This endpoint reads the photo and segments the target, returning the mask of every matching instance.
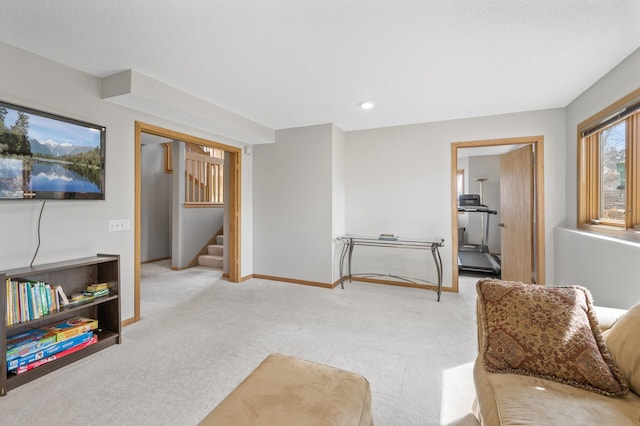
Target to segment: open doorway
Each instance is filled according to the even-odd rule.
[[[172,194],[173,178],[171,166],[165,154],[165,147],[174,142],[172,140],[142,132],[141,139],[141,212],[140,230],[141,236],[141,263],[153,263],[166,260],[170,266],[172,254]]]
[[[458,191],[458,267],[459,275],[469,275],[475,277],[486,277],[501,278],[501,242],[499,228],[499,224],[501,220],[500,199],[500,157],[491,146],[483,149],[475,148],[464,148],[458,150],[458,169],[464,179],[463,191]],[[501,150],[506,150],[510,146],[503,146]]]
[[[228,265],[223,262],[228,256],[224,256],[224,222],[228,222],[228,210],[224,201],[225,184],[229,181],[224,175],[229,169],[224,166],[225,158],[224,150],[170,139],[142,132],[141,139],[141,263],[152,263],[169,259],[170,268],[176,270],[199,266],[225,271],[228,275]]]
[[[476,224],[474,232],[485,237],[478,242],[477,246],[485,245],[486,257],[497,255],[499,275],[504,279],[544,284],[544,261],[543,146],[543,136],[452,143],[452,260],[452,288],[457,292],[461,265],[459,259],[459,247],[466,242],[467,236],[459,230],[469,224],[472,216]],[[491,182],[493,190],[499,184],[499,200],[492,196],[490,205],[469,201],[470,204],[478,204],[478,209],[493,212],[467,213],[459,210],[459,191],[480,196],[481,183],[487,189],[487,182]],[[464,171],[470,157],[493,156],[494,165],[485,166],[482,176],[473,176],[473,181]],[[491,268],[487,262],[488,275],[497,275]],[[520,152],[530,152],[531,156],[528,161]],[[512,167],[515,161],[522,163],[522,167]],[[520,169],[529,170],[523,173]]]
[[[241,278],[240,273],[240,227],[241,149],[212,141],[139,122],[135,122],[135,185],[134,274],[134,317],[131,322],[139,321],[140,317],[140,275],[141,253],[141,214],[142,190],[141,185],[142,139],[143,135],[150,135],[174,141],[179,141],[219,149],[225,152],[225,166],[228,170],[225,174],[228,181],[225,196],[225,208],[227,212],[228,219],[225,224],[225,238],[228,279],[232,282],[239,282]]]

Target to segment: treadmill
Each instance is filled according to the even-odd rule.
[[[466,244],[459,240],[458,255],[458,268],[459,272],[466,271],[472,272],[491,273],[500,276],[501,272],[501,264],[498,258],[489,253],[488,243],[490,219],[491,215],[496,215],[498,211],[492,210],[487,206],[480,204],[480,196],[475,194],[460,195],[458,210],[460,212],[475,213],[485,215],[486,221],[483,221],[484,233],[481,234],[481,244]]]

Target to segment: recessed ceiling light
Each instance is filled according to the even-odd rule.
[[[362,109],[368,110],[373,108],[375,104],[372,102],[362,102],[359,104]]]

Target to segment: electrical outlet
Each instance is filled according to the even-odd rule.
[[[111,232],[115,232],[126,231],[130,229],[130,223],[129,219],[124,219],[120,220],[109,220],[108,225],[108,231]]]

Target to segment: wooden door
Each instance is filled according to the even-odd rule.
[[[534,186],[533,149],[531,144],[502,155],[500,159],[500,195],[502,276],[502,280],[518,281],[529,283],[534,282],[534,248],[533,244]]]

